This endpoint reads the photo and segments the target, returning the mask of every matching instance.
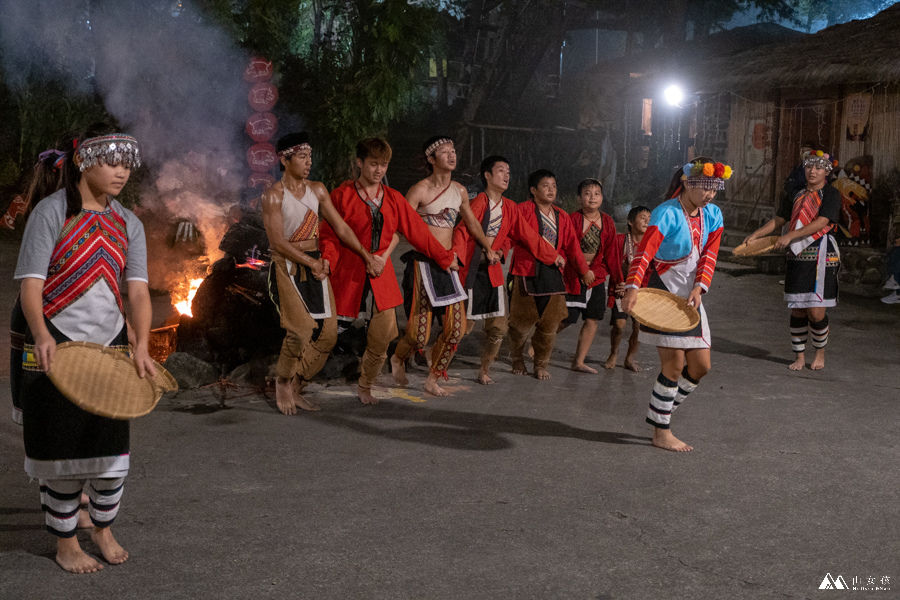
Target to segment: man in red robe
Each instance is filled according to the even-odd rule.
[[[356,163],[361,173],[356,180],[348,180],[332,191],[331,198],[336,210],[366,248],[375,256],[384,256],[391,245],[395,232],[399,232],[420,252],[436,262],[441,268],[455,270],[459,268],[454,253],[446,249],[435,239],[419,216],[400,193],[382,183],[392,154],[389,144],[384,139],[370,138],[358,142]],[[339,320],[351,322],[363,313],[368,318],[367,345],[362,362],[358,390],[359,399],[365,404],[376,404],[377,400],[372,394],[371,389],[387,357],[388,345],[398,336],[395,309],[403,300],[392,263],[388,256],[382,275],[375,277],[368,275],[364,261],[352,250],[341,244],[333,229],[326,223],[322,223],[320,246],[324,259],[336,267],[332,281]]]

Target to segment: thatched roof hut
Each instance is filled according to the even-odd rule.
[[[784,43],[759,47],[729,56],[722,56],[687,66],[684,76],[696,84],[697,92],[755,89],[763,83],[768,87],[775,88],[839,84],[900,82],[900,4],[895,4],[870,18],[833,26],[812,35],[800,36]]]

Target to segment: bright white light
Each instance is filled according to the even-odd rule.
[[[664,94],[666,101],[670,104],[674,106],[679,106],[682,101],[684,97],[683,91],[677,85],[672,85],[665,89]]]

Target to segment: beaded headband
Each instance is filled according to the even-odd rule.
[[[424,154],[427,157],[431,156],[436,150],[440,146],[446,143],[453,143],[452,139],[446,138],[442,138],[432,143],[432,144],[427,147]]]
[[[708,190],[725,190],[724,181],[728,179],[732,176],[733,172],[731,167],[722,163],[697,161],[686,164],[682,170],[683,174],[681,178],[686,187],[696,188],[700,188]]]
[[[303,150],[307,150],[311,151],[311,145],[307,143],[302,143],[297,145],[287,148],[276,154],[280,157],[289,157],[294,154]]]
[[[135,138],[129,135],[121,134],[111,134],[88,139],[78,144],[75,152],[80,159],[79,171],[83,171],[98,164],[115,166],[120,164],[129,168],[134,167],[140,167],[141,163],[139,147]]]
[[[804,167],[811,166],[816,166],[824,169],[828,172],[831,172],[839,163],[835,158],[822,151],[818,151],[809,154],[804,160],[803,163]]]

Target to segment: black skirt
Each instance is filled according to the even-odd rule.
[[[22,371],[20,391],[26,459],[25,469],[29,476],[41,479],[78,479],[96,477],[123,477],[129,469],[130,421],[113,419],[92,414],[80,408],[64,397],[45,373],[36,367],[33,351],[34,340],[31,332],[27,329],[22,360]],[[125,326],[109,346],[124,349],[128,347],[127,332]],[[49,330],[58,344],[70,340],[47,320]]]

